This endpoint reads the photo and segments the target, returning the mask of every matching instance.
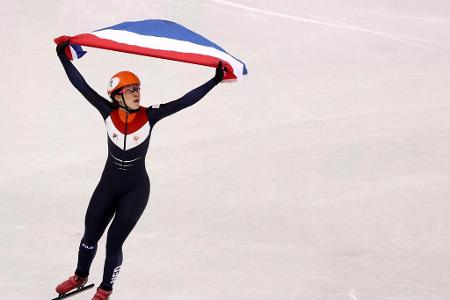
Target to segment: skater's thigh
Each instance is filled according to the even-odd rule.
[[[107,251],[118,251],[121,249],[122,245],[135,226],[146,207],[148,200],[148,190],[140,188],[139,189],[135,189],[131,192],[126,194],[126,196],[120,199],[117,211],[113,221],[109,229],[107,243],[106,245]]]
[[[91,217],[102,218],[110,214],[111,210],[114,210],[115,203],[114,198],[114,193],[111,186],[107,181],[102,179],[98,184],[93,193],[90,200],[86,215],[88,215]]]
[[[85,217],[85,235],[92,236],[101,236],[114,214],[116,208],[116,204],[114,200],[114,195],[108,190],[108,186],[100,181],[91,198]]]
[[[136,223],[144,211],[147,205],[149,197],[150,189],[150,184],[148,180],[143,180],[138,184],[134,188],[124,195],[118,200],[116,215],[119,219],[127,220],[132,223]]]

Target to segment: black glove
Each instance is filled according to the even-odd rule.
[[[58,55],[62,55],[65,54],[65,50],[69,44],[70,40],[68,40],[66,41],[61,43],[56,46],[56,51]]]
[[[214,80],[216,83],[217,84],[221,82],[223,80],[224,76],[224,72],[226,72],[226,67],[223,67],[223,64],[221,60],[216,68],[216,72],[215,75]]]

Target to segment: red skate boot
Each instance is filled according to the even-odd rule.
[[[86,276],[86,278],[82,278],[76,275],[73,275],[66,280],[61,283],[55,288],[56,292],[60,295],[63,295],[73,290],[83,288],[86,283],[88,279]]]
[[[97,288],[97,292],[96,293],[92,299],[93,300],[108,300],[110,295],[111,295],[112,291],[107,291],[100,288]]]

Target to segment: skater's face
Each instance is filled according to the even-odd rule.
[[[125,106],[121,95],[123,95],[126,103],[126,106],[131,109],[138,109],[140,105],[140,86],[138,85],[130,85],[123,88],[122,88],[118,95],[116,95],[116,100],[123,106]]]

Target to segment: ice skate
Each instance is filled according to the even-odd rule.
[[[100,288],[97,288],[97,292],[96,293],[92,299],[93,300],[108,300],[110,295],[111,295],[112,291],[107,291]]]
[[[66,280],[60,283],[55,289],[55,290],[59,295],[59,296],[51,300],[67,298],[69,296],[80,292],[93,287],[94,285],[95,284],[91,284],[86,286],[85,285],[87,282],[88,278],[82,278],[76,275],[73,275]]]

